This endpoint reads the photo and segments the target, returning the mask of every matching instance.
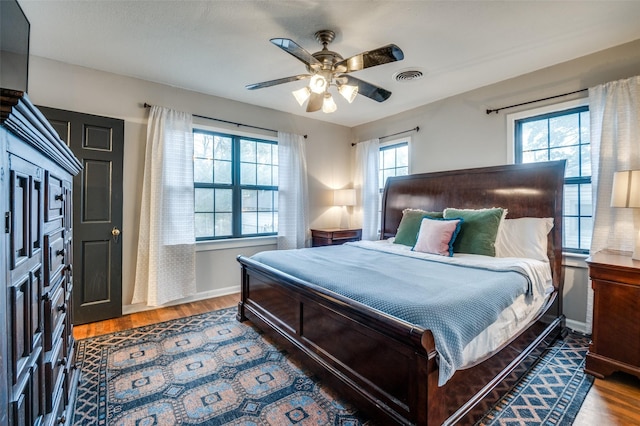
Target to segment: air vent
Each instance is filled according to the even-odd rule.
[[[407,82],[415,80],[418,80],[422,78],[424,74],[421,70],[415,69],[405,69],[407,70],[402,70],[394,74],[393,77],[396,81],[401,82]]]

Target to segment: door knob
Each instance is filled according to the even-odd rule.
[[[114,226],[111,232],[114,242],[118,242],[121,232],[118,228]]]

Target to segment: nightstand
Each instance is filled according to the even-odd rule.
[[[601,379],[617,371],[621,371],[640,377],[640,261],[631,259],[630,253],[626,255],[614,252],[602,251],[593,255],[586,260],[594,292],[593,322],[592,339],[586,358],[585,371]]]
[[[311,229],[312,239],[312,247],[344,244],[345,242],[356,241],[360,240],[362,235],[362,229],[351,229],[329,228],[327,229]]]

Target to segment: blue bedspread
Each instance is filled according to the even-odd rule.
[[[446,264],[434,261],[381,252],[351,245],[342,245],[292,250],[268,251],[255,254],[252,259],[351,299],[414,325],[431,330],[439,356],[439,386],[443,385],[461,365],[463,348],[478,334],[496,320],[500,312],[510,305],[518,296],[527,292],[531,285],[529,280],[520,269],[498,271],[475,267]]]

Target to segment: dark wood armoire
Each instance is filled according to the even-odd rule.
[[[0,376],[0,424],[17,425],[48,425],[71,424],[74,399],[79,373],[75,366],[71,311],[71,294],[73,285],[72,250],[72,179],[81,169],[81,164],[24,92],[0,89],[1,103],[0,128],[0,209],[3,219],[0,271],[5,290],[0,293]]]

